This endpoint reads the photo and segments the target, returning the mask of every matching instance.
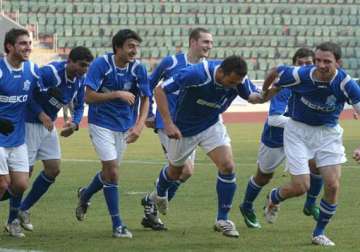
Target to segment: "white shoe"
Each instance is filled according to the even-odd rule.
[[[120,226],[116,228],[113,232],[113,237],[118,238],[132,238],[132,233],[128,230],[126,226]]]
[[[14,219],[13,221],[5,226],[5,231],[9,233],[9,235],[17,238],[21,238],[25,237],[25,235],[22,231],[22,230],[19,219]]]
[[[329,238],[324,235],[319,235],[312,238],[312,244],[316,245],[325,246],[335,246],[335,243],[329,239]]]
[[[264,208],[264,215],[267,222],[273,224],[276,220],[278,216],[278,213],[280,209],[280,205],[278,204],[273,204],[270,197],[270,194],[268,194],[266,200]]]
[[[156,194],[154,198],[154,202],[158,210],[161,214],[166,215],[166,214],[168,210],[168,200],[167,196],[163,197],[161,197]]]
[[[228,220],[217,220],[214,226],[214,230],[218,232],[223,232],[221,233],[225,236],[238,238],[239,237],[239,233],[236,229],[235,225],[232,221]]]
[[[33,225],[31,224],[30,217],[30,212],[28,211],[23,211],[19,210],[18,215],[19,221],[20,219],[20,224],[25,230],[29,231],[33,231]]]

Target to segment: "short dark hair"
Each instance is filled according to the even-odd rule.
[[[191,39],[198,40],[200,38],[200,34],[202,33],[206,33],[210,34],[212,33],[208,30],[204,28],[200,27],[190,30],[189,39],[189,46],[190,44]]]
[[[239,76],[243,77],[247,75],[247,64],[243,58],[239,56],[234,55],[234,56],[227,57],[221,64],[220,67],[224,73],[224,75],[229,75],[233,72]]]
[[[142,41],[142,40],[140,36],[134,31],[129,29],[124,29],[120,30],[113,36],[112,41],[113,52],[115,53],[116,52],[115,48],[119,47],[121,48],[127,39],[132,39],[137,40],[140,44]]]
[[[87,47],[81,46],[80,46],[73,48],[70,52],[70,53],[68,57],[70,59],[74,62],[81,60],[86,60],[84,61],[91,62],[94,58],[94,57],[91,52]]]
[[[18,37],[21,36],[26,35],[30,37],[30,33],[26,29],[22,29],[14,28],[10,30],[5,34],[4,45],[4,51],[7,53],[9,53],[9,51],[6,46],[8,44],[10,44],[14,46]]]
[[[293,57],[292,58],[292,63],[295,64],[297,59],[300,58],[308,57],[312,57],[312,58],[314,62],[314,57],[315,55],[313,51],[311,49],[307,48],[299,48],[295,53]]]
[[[339,45],[335,43],[331,42],[325,42],[316,46],[316,50],[327,51],[331,52],[334,56],[336,60],[340,60],[342,56],[341,49]]]

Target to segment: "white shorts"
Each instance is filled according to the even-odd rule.
[[[164,153],[167,159],[168,159],[168,151],[167,151],[169,147],[168,145],[170,141],[169,137],[166,135],[163,129],[158,129],[157,134],[158,132],[159,139],[161,144],[164,151]],[[196,149],[194,149],[190,156],[188,158],[192,163],[193,164],[194,164],[196,156]]]
[[[89,124],[89,130],[90,138],[95,149],[101,161],[105,161],[116,160],[120,163],[127,147],[126,139],[127,137],[127,132],[119,132],[104,128],[93,124]]]
[[[258,159],[257,161],[260,171],[266,174],[270,174],[274,172],[274,171],[280,164],[285,158],[284,148],[283,147],[273,148],[267,146],[261,142],[259,148],[258,155]]]
[[[42,124],[36,123],[26,123],[26,134],[25,141],[28,149],[29,161],[30,166],[34,165],[36,160],[46,160],[61,159],[61,152],[59,140],[55,126],[50,133]]]
[[[28,155],[27,150],[26,144],[22,144],[21,146],[15,147],[10,148],[0,147],[0,175],[8,175],[9,171],[16,172],[24,172],[28,173],[29,171]]]
[[[226,128],[223,123],[219,121],[207,129],[194,136],[181,138],[180,140],[167,138],[166,142],[164,146],[167,146],[168,155],[168,159],[171,164],[175,166],[183,166],[186,160],[191,157],[191,156],[198,145],[207,153],[208,153],[218,147],[223,146],[230,146],[230,139],[227,132]]]
[[[308,162],[310,159],[314,159],[318,167],[334,165],[345,163],[347,160],[345,156],[345,149],[342,142],[343,129],[338,125],[332,128],[323,126],[310,126],[290,119],[285,127],[284,134],[284,148],[287,159],[286,166],[289,171],[292,175],[296,175],[309,174],[310,172]]]

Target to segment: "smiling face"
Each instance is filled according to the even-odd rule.
[[[216,82],[217,82],[222,85],[226,88],[233,88],[237,86],[242,83],[244,76],[241,76],[235,73],[236,72],[232,72],[229,74],[224,74],[223,70],[220,68],[218,68],[216,74],[215,79],[216,77]]]
[[[17,37],[17,38],[14,45],[13,45],[9,43],[6,44],[6,49],[7,47],[9,57],[19,62],[29,60],[30,54],[32,50],[32,43],[31,38],[27,35],[21,35]]]
[[[200,35],[198,39],[191,39],[190,42],[190,49],[194,56],[198,58],[208,58],[209,56],[210,50],[212,49],[213,45],[213,39],[211,34],[210,33],[200,32]]]
[[[69,59],[68,64],[69,71],[72,76],[70,77],[75,77],[73,76],[79,77],[83,76],[87,71],[89,67],[90,63],[89,61],[83,60],[71,61],[73,60]]]
[[[121,48],[117,47],[116,50],[116,56],[119,57],[119,58],[123,64],[134,61],[139,50],[140,46],[140,42],[134,39],[127,39]]]

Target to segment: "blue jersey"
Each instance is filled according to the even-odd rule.
[[[73,80],[68,79],[66,72],[67,61],[60,61],[58,62],[53,62],[40,68],[40,76],[45,88],[56,87],[61,91],[61,97],[56,98],[51,96],[45,92],[41,92],[36,93],[31,101],[29,108],[26,111],[26,122],[37,123],[41,123],[38,117],[39,113],[43,111],[54,121],[57,117],[58,111],[65,105],[76,99],[76,101],[74,108],[74,114],[73,123],[79,124],[83,115],[84,109],[84,77],[77,78],[75,76]]]
[[[271,148],[275,148],[282,147],[283,145],[283,135],[284,129],[281,127],[270,126],[268,123],[268,120],[266,120],[263,130],[261,138],[262,143]],[[288,101],[291,95],[291,91],[287,88],[283,88],[278,94],[271,99],[270,105],[269,112],[268,116],[283,115],[285,114],[287,109]]]
[[[301,67],[285,66],[278,66],[277,70],[279,74],[279,79],[276,84],[277,86],[288,87],[292,90],[292,95],[289,101],[288,107],[289,111],[289,115],[292,119],[309,125],[316,126],[324,125],[330,127],[335,127],[338,123],[339,116],[344,107],[344,103],[355,104],[360,102],[360,88],[354,80],[342,69],[338,69],[333,79],[329,82],[322,82],[318,81],[313,78],[313,73],[316,68],[315,66],[305,66]]]
[[[40,89],[41,84],[39,76],[38,67],[30,61],[26,61],[22,63],[22,67],[19,69],[12,68],[5,58],[0,58],[0,117],[10,120],[14,125],[14,131],[7,136],[0,134],[0,146],[8,148],[11,147],[16,147],[25,143],[25,110],[29,99],[32,95],[35,89]]]
[[[135,124],[137,118],[139,101],[139,96],[149,96],[151,95],[145,66],[137,60],[131,62],[124,68],[118,68],[115,64],[114,54],[110,53],[97,58],[92,62],[85,80],[85,85],[93,90],[97,92],[108,92],[120,90],[132,92],[136,97],[136,101],[133,105],[129,105],[127,102],[117,99],[101,103],[93,103],[89,105],[88,122],[114,131],[125,132]]]
[[[165,93],[179,92],[179,95],[176,106],[176,110],[171,115],[174,122],[181,132],[183,136],[187,137],[195,135],[205,130],[214,124],[219,121],[219,115],[225,111],[230,105],[233,100],[239,95],[244,99],[247,100],[249,96],[256,88],[252,82],[246,78],[235,88],[226,88],[215,81],[215,74],[217,69],[220,65],[222,61],[204,61],[204,62],[182,69],[178,73],[162,84]]]
[[[155,69],[149,78],[150,87],[152,91],[161,80],[166,80],[175,74],[180,70],[188,66],[193,65],[188,62],[186,54],[181,53],[174,55],[165,57]],[[169,109],[170,113],[174,112],[177,100],[178,95],[175,91],[175,93],[171,93],[167,94]],[[160,113],[157,109],[155,119],[155,129],[163,129],[163,121],[161,117]],[[152,111],[152,98],[150,102],[149,117],[153,116]]]

